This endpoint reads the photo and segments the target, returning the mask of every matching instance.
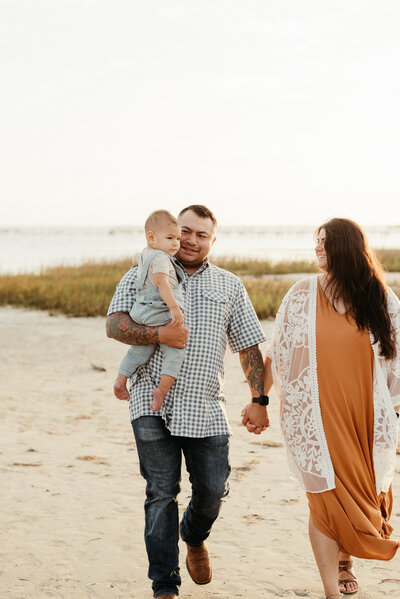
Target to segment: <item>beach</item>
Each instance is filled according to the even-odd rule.
[[[143,507],[145,483],[140,473],[127,405],[113,397],[112,386],[118,364],[127,348],[105,336],[105,318],[72,318],[50,315],[46,312],[0,307],[0,333],[3,347],[0,392],[2,406],[0,424],[1,494],[0,597],[17,599],[72,598],[152,599],[151,584],[147,577],[147,563],[143,535],[144,520]],[[296,481],[289,477],[278,422],[278,408],[275,394],[271,392],[271,428],[260,436],[250,435],[240,423],[240,411],[250,397],[238,357],[228,351],[226,357],[225,389],[228,411],[232,424],[230,493],[215,524],[208,542],[213,566],[213,581],[202,588],[192,582],[185,568],[185,547],[181,542],[182,599],[304,597],[315,599],[323,597],[323,590],[310,547],[307,532],[308,510],[305,495]],[[392,581],[398,577],[400,555],[388,562],[354,560],[361,588],[356,598],[361,599],[395,598],[400,596],[400,582]],[[396,473],[394,482],[393,537],[400,538],[400,474]],[[179,505],[182,514],[190,494],[190,486],[184,470]],[[272,321],[263,321],[267,338],[271,333]]]

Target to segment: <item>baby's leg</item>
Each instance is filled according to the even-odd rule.
[[[153,400],[149,407],[154,411],[158,411],[161,407],[165,397],[175,381],[181,367],[185,354],[185,350],[181,349],[173,348],[165,344],[160,344],[164,359],[159,386],[153,390]]]
[[[120,364],[117,377],[114,383],[113,389],[116,397],[121,400],[125,400],[129,401],[130,396],[126,386],[127,382],[127,378],[129,378],[142,366],[148,361],[154,352],[157,346],[156,344],[149,344],[151,345],[139,346],[131,346]]]
[[[161,374],[159,386],[152,391],[153,396],[153,400],[150,405],[150,409],[153,411],[158,411],[161,407],[165,397],[168,392],[172,386],[176,379],[173,377],[166,374]]]

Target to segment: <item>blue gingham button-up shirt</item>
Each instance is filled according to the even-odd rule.
[[[231,433],[223,396],[224,358],[227,342],[234,353],[265,341],[265,337],[248,295],[241,280],[232,274],[207,262],[190,276],[185,269],[183,285],[185,297],[184,318],[189,330],[185,359],[177,379],[165,399],[160,411],[155,413],[149,407],[153,398],[152,391],[159,383],[163,355],[158,347],[148,362],[131,379],[129,410],[131,421],[142,416],[161,415],[172,435],[198,438]],[[120,281],[110,305],[107,315],[117,312],[130,312],[135,300],[136,267],[132,267]]]

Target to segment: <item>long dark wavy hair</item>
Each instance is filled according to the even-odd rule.
[[[395,335],[389,315],[387,305],[387,288],[384,278],[384,270],[374,251],[370,248],[364,232],[356,222],[342,218],[333,218],[320,226],[317,231],[317,236],[323,228],[326,234],[325,245],[327,264],[328,289],[333,298],[340,297],[349,308],[351,314],[355,320],[359,330],[368,329],[373,335],[375,343],[379,341],[380,345],[380,355],[390,360],[396,356]]]

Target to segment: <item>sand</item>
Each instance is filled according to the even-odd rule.
[[[6,307],[0,309],[1,364],[0,390],[1,404],[0,437],[1,491],[0,597],[17,599],[62,598],[152,599],[143,538],[144,482],[140,475],[127,404],[114,398],[111,389],[117,365],[125,351],[124,346],[105,337],[103,318],[70,318]],[[308,509],[303,491],[288,474],[277,418],[277,403],[272,392],[271,428],[261,436],[250,435],[240,423],[240,410],[250,397],[237,357],[228,352],[226,358],[226,393],[229,413],[234,432],[231,442],[232,473],[230,494],[214,527],[208,543],[213,563],[213,581],[208,586],[198,587],[190,580],[184,565],[185,548],[181,546],[182,599],[302,597],[318,598],[323,596],[323,590],[312,555],[307,534]],[[358,598],[400,597],[400,583],[381,581],[400,577],[398,556],[389,563],[355,560],[361,586]],[[392,522],[400,538],[400,478],[397,474],[394,484],[395,505]],[[190,487],[184,471],[179,504],[182,511],[190,494]],[[263,322],[265,331],[268,336],[273,323]]]

